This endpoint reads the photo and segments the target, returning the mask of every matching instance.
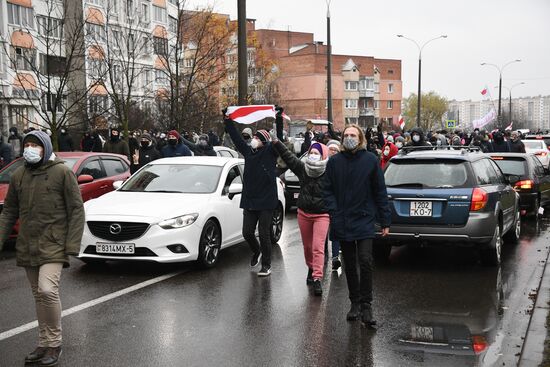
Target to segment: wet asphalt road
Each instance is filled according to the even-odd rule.
[[[323,297],[314,297],[305,283],[306,271],[295,213],[288,213],[282,239],[273,249],[273,274],[267,278],[259,278],[248,267],[250,253],[245,243],[223,251],[216,269],[200,270],[190,264],[165,266],[135,263],[109,263],[104,267],[92,268],[76,260],[63,273],[61,291],[64,311],[162,275],[176,275],[151,285],[72,313],[63,318],[64,344],[60,366],[468,366],[482,365],[515,366],[520,355],[533,301],[529,296],[538,286],[548,252],[550,217],[524,223],[521,242],[517,245],[505,245],[502,264],[500,268],[486,268],[478,264],[476,253],[468,249],[429,249],[404,246],[393,250],[390,265],[377,265],[374,283],[374,313],[381,326],[376,332],[346,321],[345,315],[349,307],[345,277],[329,272],[325,276]],[[35,320],[32,298],[23,270],[16,267],[12,252],[4,251],[0,265],[0,335]],[[36,344],[37,328],[32,328],[4,339],[0,338],[0,366],[20,366],[26,353],[32,350]],[[413,334],[432,330],[436,342],[439,335],[453,336],[453,353],[433,353],[439,347],[407,342]],[[472,347],[472,339],[482,351],[478,354],[463,349]]]

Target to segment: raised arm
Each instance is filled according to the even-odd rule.
[[[234,121],[226,117],[224,112],[224,124],[225,130],[230,136],[236,148],[243,156],[247,156],[251,153],[251,149],[244,140],[241,135],[236,129]]]
[[[281,141],[277,141],[273,143],[275,149],[281,158],[287,165],[290,170],[296,174],[300,180],[305,176],[305,164],[298,158],[297,158],[295,154],[291,153],[285,145]]]

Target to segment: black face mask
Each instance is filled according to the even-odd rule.
[[[112,142],[117,142],[119,139],[119,135],[111,135],[110,139],[111,139]]]
[[[175,146],[177,143],[177,139],[168,139],[168,143],[173,146]]]
[[[149,141],[142,141],[140,142],[141,146],[141,147],[146,148],[149,146]]]

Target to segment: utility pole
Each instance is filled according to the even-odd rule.
[[[248,104],[247,98],[248,90],[248,71],[247,48],[247,30],[246,7],[246,0],[238,0],[238,104],[241,106]]]
[[[331,45],[330,22],[330,1],[327,1],[327,120],[333,123],[332,94],[331,71],[332,66],[331,57]]]

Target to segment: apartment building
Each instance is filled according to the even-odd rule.
[[[550,130],[550,96],[538,96],[534,97],[512,98],[512,121],[515,121],[525,127],[534,130]],[[489,99],[481,101],[473,101],[469,100],[465,101],[450,101],[448,105],[448,110],[443,119],[456,119],[462,128],[471,128],[472,122],[486,115],[491,109],[498,110],[498,100],[493,100]],[[508,98],[501,99],[501,108],[503,115],[509,116],[510,102]]]

